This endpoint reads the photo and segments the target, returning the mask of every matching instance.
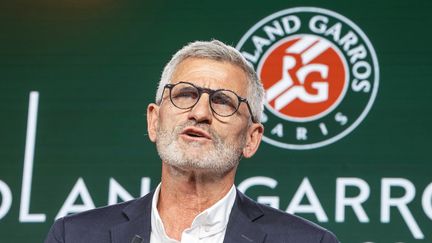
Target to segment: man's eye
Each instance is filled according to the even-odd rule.
[[[184,91],[180,91],[175,93],[173,98],[187,98],[196,99],[198,97],[198,93],[196,91],[188,90],[182,90]]]
[[[234,107],[234,103],[231,97],[222,93],[218,94],[215,94],[212,98],[212,103],[216,105],[223,105],[227,106]]]

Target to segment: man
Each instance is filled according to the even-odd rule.
[[[300,218],[272,208],[256,203],[235,189],[234,180],[237,167],[241,157],[249,158],[257,151],[263,132],[263,127],[260,121],[263,108],[264,90],[254,71],[237,50],[218,41],[191,43],[176,53],[164,69],[157,92],[155,104],[150,104],[147,109],[148,134],[151,141],[156,143],[157,149],[162,161],[162,173],[161,182],[155,191],[139,199],[89,211],[59,219],[53,226],[46,239],[45,243],[62,242],[109,242],[192,243],[197,242],[210,243],[223,242],[227,243],[256,242],[331,243],[338,242],[334,235],[319,226]]]

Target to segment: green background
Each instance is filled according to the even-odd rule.
[[[274,189],[257,185],[246,192],[254,200],[259,196],[280,196],[280,209],[285,210],[304,177],[309,179],[328,217],[329,222],[318,222],[314,214],[299,214],[333,231],[342,242],[432,242],[432,220],[424,213],[421,202],[423,191],[432,181],[431,149],[432,99],[432,65],[431,1],[184,1],[148,1],[81,0],[77,1],[5,1],[0,2],[0,179],[12,190],[12,207],[0,221],[0,242],[42,242],[56,215],[78,179],[82,177],[96,206],[107,205],[109,178],[115,178],[132,196],[139,197],[141,177],[150,177],[153,189],[160,179],[160,160],[153,145],[146,136],[145,110],[148,103],[153,101],[157,83],[164,65],[175,51],[190,41],[217,39],[233,45],[259,20],[277,11],[298,6],[313,6],[332,10],[350,19],[363,30],[376,50],[380,68],[380,83],[377,97],[371,110],[363,122],[345,138],[325,147],[305,151],[285,150],[263,142],[258,153],[251,159],[242,161],[237,178],[237,183],[254,176],[265,176],[277,180],[278,184]],[[19,222],[20,199],[29,95],[33,89],[40,92],[30,212],[46,214],[47,222],[33,223]],[[392,207],[390,223],[380,222],[381,180],[388,177],[404,178],[415,184],[416,196],[408,206],[425,237],[421,240],[415,240],[398,210]],[[371,222],[361,224],[351,209],[347,208],[345,222],[335,222],[335,204],[336,178],[355,177],[367,182],[371,190],[369,198],[363,206]],[[396,188],[391,194],[395,197],[401,196],[404,192]],[[355,196],[359,191],[348,189],[348,195]]]

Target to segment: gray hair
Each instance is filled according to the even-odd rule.
[[[251,108],[255,121],[260,122],[262,117],[264,100],[264,89],[255,71],[238,50],[217,40],[210,41],[197,41],[190,43],[179,50],[165,66],[159,83],[156,95],[156,104],[160,104],[161,102],[164,86],[169,83],[178,65],[187,58],[201,58],[224,62],[225,61],[230,63],[242,69],[246,75],[249,83],[246,97]]]

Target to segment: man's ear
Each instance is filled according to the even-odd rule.
[[[153,103],[152,103],[148,105],[147,110],[147,127],[149,139],[153,142],[155,142],[157,137],[158,122],[159,116],[159,106]]]
[[[263,125],[259,123],[254,123],[248,128],[246,141],[246,145],[243,149],[243,155],[245,158],[249,158],[253,156],[256,152],[260,144],[263,135],[264,129]]]

